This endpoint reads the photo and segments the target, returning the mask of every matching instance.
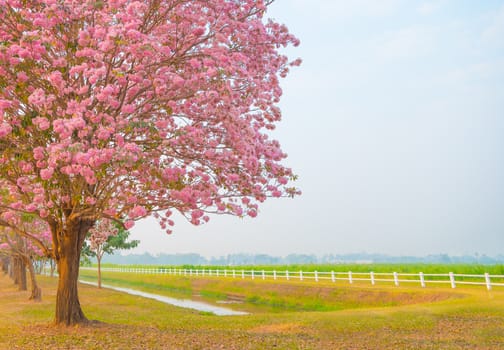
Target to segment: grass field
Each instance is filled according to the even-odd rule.
[[[492,275],[504,275],[504,265],[500,264],[492,265],[468,264],[422,264],[418,263],[404,264],[310,264],[288,265],[262,265],[238,266],[234,267],[226,266],[214,266],[204,265],[206,266],[192,265],[175,266],[165,265],[122,265],[106,263],[101,267],[118,267],[141,268],[168,268],[172,267],[185,269],[230,269],[234,268],[238,269],[262,271],[260,270],[270,271],[274,270],[281,271],[289,270],[290,271],[298,271],[300,270],[308,272],[312,271],[325,272],[336,271],[345,272],[349,271],[366,273],[373,271],[378,273],[381,272],[416,273],[420,272],[429,273],[446,273],[451,272],[465,274],[482,274],[486,272]],[[92,265],[96,268],[96,263]]]
[[[0,275],[0,349],[421,349],[498,349],[504,347],[504,289],[487,290],[481,287],[465,287],[454,290],[442,287],[431,288],[332,284],[328,283],[292,282],[280,284],[262,280],[246,281],[218,278],[205,278],[191,279],[180,276],[138,275],[105,272],[104,282],[171,296],[198,298],[215,303],[226,299],[241,300],[241,304],[228,304],[234,309],[252,312],[247,316],[217,316],[167,305],[151,300],[84,285],[80,287],[81,304],[88,318],[101,321],[87,326],[73,327],[55,327],[51,325],[54,309],[56,279],[40,276],[44,302],[36,304],[28,302],[28,292],[18,292],[8,277]],[[82,278],[93,279],[93,271],[83,271]]]
[[[504,265],[448,264],[344,264],[322,265],[313,264],[297,265],[279,265],[229,266],[196,266],[192,265],[174,266],[152,265],[125,265],[105,264],[102,268],[123,269],[130,271],[137,269],[160,273],[165,273],[174,271],[178,274],[188,275],[193,274],[217,274],[230,276],[235,273],[238,278],[243,274],[245,278],[252,278],[252,273],[257,278],[262,278],[263,273],[266,279],[277,277],[281,280],[290,279],[300,279],[300,275],[306,280],[315,280],[317,275],[320,280],[348,280],[351,272],[354,280],[364,280],[371,281],[370,272],[373,272],[377,283],[394,284],[394,272],[398,273],[397,277],[401,282],[414,283],[420,284],[420,271],[424,274],[425,283],[429,285],[440,283],[450,285],[449,271],[454,274],[455,283],[468,284],[475,283],[485,285],[485,273],[489,274],[491,283],[504,284]]]

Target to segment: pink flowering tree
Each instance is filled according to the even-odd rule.
[[[96,223],[94,227],[90,230],[89,243],[90,250],[96,255],[98,266],[98,288],[101,288],[101,260],[105,252],[105,245],[110,236],[114,236],[118,234],[118,229],[111,220],[107,219],[102,219]]]
[[[29,272],[31,285],[31,291],[30,300],[41,301],[42,297],[42,292],[37,282],[34,265],[34,261],[46,255],[49,250],[51,242],[51,235],[46,223],[30,215],[23,215],[23,220],[19,222],[16,231],[8,227],[3,227],[0,231],[0,250],[11,256],[14,263],[15,277],[15,281],[19,284],[20,290],[27,290],[26,275],[26,268]],[[33,235],[38,237],[39,242],[43,244],[44,249],[26,237],[16,233],[25,231],[29,232]]]
[[[238,216],[257,216],[259,204],[269,197],[295,196],[299,191],[290,184],[294,177],[292,171],[281,164],[286,155],[270,134],[282,116],[277,104],[281,95],[279,81],[298,60],[290,62],[278,49],[298,42],[284,26],[263,17],[271,0],[0,0],[0,179],[3,189],[9,193],[0,204],[0,225],[13,226],[13,218],[18,212],[35,214],[48,224],[52,238],[52,252],[57,263],[59,276],[56,300],[55,323],[70,325],[87,321],[79,302],[77,286],[80,253],[87,234],[97,220],[126,218],[125,227],[130,228],[135,221],[153,214],[168,233],[173,223],[171,216],[175,209],[196,225],[209,221],[208,213],[226,213]]]
[[[96,256],[97,261],[98,279],[97,278],[98,288],[101,288],[101,262],[104,254],[111,254],[118,249],[130,249],[136,247],[140,241],[136,240],[128,241],[129,231],[125,230],[123,226],[112,220],[106,219],[100,219],[90,231],[82,252],[82,254],[86,254],[89,256]]]

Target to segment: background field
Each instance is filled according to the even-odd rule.
[[[218,316],[168,305],[146,299],[81,284],[80,291],[81,304],[88,318],[101,321],[85,327],[56,328],[51,325],[54,309],[56,278],[40,277],[43,290],[43,303],[35,304],[28,301],[28,292],[19,293],[6,276],[0,276],[0,349],[104,349],[121,348],[144,349],[401,349],[496,349],[504,347],[504,288],[488,291],[482,286],[452,289],[439,286],[424,288],[417,286],[395,286],[317,282],[303,282],[293,281],[282,283],[258,280],[246,280],[158,275],[141,275],[103,272],[104,283],[124,286],[165,295],[204,300],[211,303],[226,301],[240,302],[226,305],[234,309],[252,312],[247,316]],[[94,280],[94,271],[82,271],[81,278]]]
[[[194,269],[237,269],[254,270],[259,271],[263,270],[270,271],[275,270],[280,271],[284,270],[295,271],[317,271],[322,272],[339,271],[344,272],[348,271],[359,272],[385,272],[412,273],[424,272],[425,273],[446,273],[450,272],[469,274],[482,274],[486,272],[495,275],[504,275],[504,265],[498,264],[493,265],[473,264],[317,264],[271,265],[247,265],[233,266],[211,265],[182,265],[178,266],[166,265],[128,265],[110,264],[102,264],[103,267],[120,267],[143,268],[171,268]],[[96,267],[96,263],[91,266]]]

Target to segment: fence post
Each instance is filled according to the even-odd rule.
[[[372,270],[370,273],[371,284],[374,285],[375,285],[375,278],[374,273]]]
[[[335,275],[334,271],[331,271],[331,276],[332,282],[335,282]]]
[[[227,277],[227,271],[225,268],[224,273],[224,277]]]
[[[489,273],[485,273],[485,283],[486,281],[487,290],[491,290],[492,289]]]
[[[289,280],[289,272],[290,271],[286,270],[286,280]]]
[[[317,271],[314,271],[314,273],[315,281],[318,282],[318,275]]]
[[[192,276],[193,272],[191,268],[190,271],[189,275]]]
[[[424,274],[425,273],[421,272],[419,274],[421,286],[423,288],[425,288],[426,285],[425,284]]]
[[[265,280],[265,272],[266,271],[262,270],[262,279]]]
[[[398,276],[397,272],[393,272],[394,280],[394,284],[397,286],[399,286]]]
[[[235,270],[234,268],[232,271],[232,275],[234,279],[236,277]]]
[[[251,274],[252,279],[256,278],[255,277],[254,274],[254,269],[253,271],[252,269]]]
[[[351,285],[353,282],[352,273],[350,270],[348,273],[348,280]]]
[[[244,271],[243,268],[241,272],[242,276],[242,279],[246,278],[245,277]]]
[[[220,270],[216,269],[216,276],[219,277],[219,271]]]
[[[451,285],[451,288],[456,288],[454,276],[453,272],[449,272],[450,281]]]
[[[303,281],[303,274],[301,269],[299,272],[299,275],[300,281]]]
[[[273,277],[275,281],[277,279],[276,274],[276,270],[273,271]]]

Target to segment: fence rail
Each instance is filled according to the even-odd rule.
[[[379,282],[388,283],[392,283],[397,286],[403,283],[414,284],[418,284],[424,288],[429,284],[449,284],[453,289],[458,285],[478,285],[485,286],[489,291],[494,287],[504,287],[504,275],[491,275],[485,272],[483,275],[471,274],[456,274],[452,272],[443,274],[437,273],[426,273],[420,272],[416,273],[378,272],[352,272],[326,271],[322,272],[314,271],[262,270],[226,269],[197,269],[175,268],[136,268],[120,267],[118,268],[101,268],[101,271],[130,273],[141,274],[161,274],[194,277],[226,277],[228,278],[273,280],[280,281],[330,281],[334,283],[338,281],[345,281],[351,284],[357,281],[362,282],[368,282],[373,285]],[[81,267],[82,270],[97,270],[97,268],[91,267]]]

